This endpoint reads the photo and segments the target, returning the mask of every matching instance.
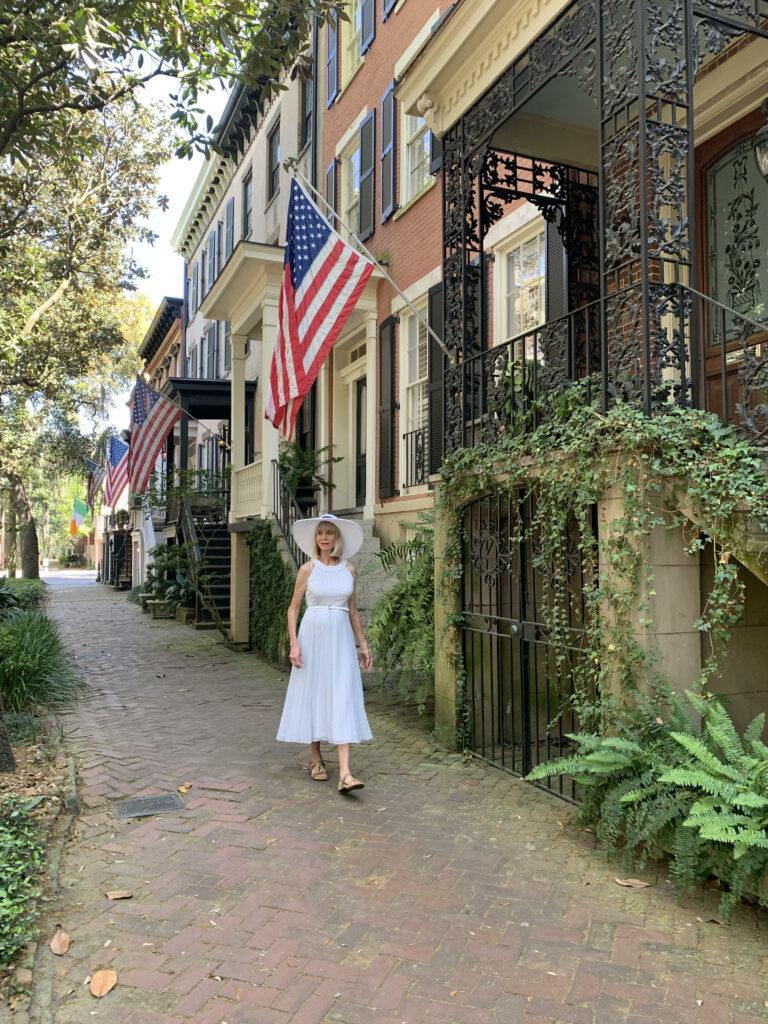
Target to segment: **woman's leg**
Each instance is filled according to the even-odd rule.
[[[319,741],[313,741],[311,744],[311,760],[314,762],[323,760],[320,748],[320,744]]]
[[[363,788],[363,783],[356,779],[351,775],[350,768],[350,743],[337,744],[338,757],[339,759],[339,777],[340,783],[339,787],[342,792],[350,790]]]
[[[350,773],[350,769],[349,765],[350,761],[350,753],[351,743],[344,743],[337,746],[338,757],[339,761],[339,776],[341,780],[346,775]]]
[[[329,777],[325,768],[320,748],[319,740],[311,743],[311,756],[310,773],[314,781],[326,781]]]

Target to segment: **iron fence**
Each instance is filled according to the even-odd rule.
[[[405,445],[405,478],[403,482],[404,487],[422,486],[428,484],[429,472],[429,450],[428,427],[422,427],[404,434],[403,438]]]

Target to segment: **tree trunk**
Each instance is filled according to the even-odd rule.
[[[6,772],[8,773],[16,771],[16,762],[11,748],[5,721],[3,700],[1,690],[0,692],[0,773]]]
[[[6,536],[5,567],[10,577],[15,577],[15,573],[17,565],[17,524],[15,510],[10,506],[6,511]]]
[[[35,522],[28,496],[21,475],[10,469],[6,474],[10,484],[10,499],[17,518],[22,574],[24,578],[35,579],[39,578],[39,556],[38,541]]]

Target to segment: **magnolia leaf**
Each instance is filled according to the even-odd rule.
[[[115,987],[117,980],[117,972],[111,969],[103,969],[95,972],[91,979],[90,986],[90,990],[91,994],[100,999]]]
[[[185,786],[178,786],[177,789],[178,792],[184,794],[188,792],[188,788]]]
[[[56,931],[49,944],[52,952],[58,956],[64,955],[68,950],[71,940],[68,934],[62,930],[61,925],[56,925]]]
[[[132,898],[133,894],[132,891],[126,890],[112,890],[105,893],[106,897],[111,900],[120,900]]]
[[[639,888],[643,888],[650,887],[650,883],[641,880],[629,878],[623,879],[615,877],[615,882],[619,885],[624,887]]]

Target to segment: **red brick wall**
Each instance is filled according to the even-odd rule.
[[[376,111],[375,231],[365,244],[376,257],[386,252],[389,262],[386,270],[403,290],[440,265],[442,257],[442,208],[440,175],[436,175],[436,184],[396,219],[392,215],[385,224],[381,224],[381,201],[380,160],[382,111],[381,99],[394,77],[395,63],[436,10],[436,0],[406,0],[398,13],[391,13],[386,21],[382,22],[382,0],[376,0],[376,34],[357,72],[329,109],[325,107],[325,88],[322,96],[324,123],[323,169],[327,168],[334,158],[337,145],[363,107]],[[391,313],[391,302],[396,292],[386,280],[378,284],[378,323],[386,319]],[[397,170],[396,201],[400,204],[401,109],[399,103],[396,118],[396,141],[395,164]],[[348,23],[340,22],[339,63],[341,67],[344,34],[349,31]],[[401,476],[395,445],[395,486],[399,487]],[[400,423],[395,413],[395,439],[400,437]],[[399,366],[395,358],[395,380],[399,381]],[[323,60],[322,79],[325,84],[325,65]],[[339,195],[341,188],[341,177],[339,173]],[[378,442],[376,456],[378,466]]]

